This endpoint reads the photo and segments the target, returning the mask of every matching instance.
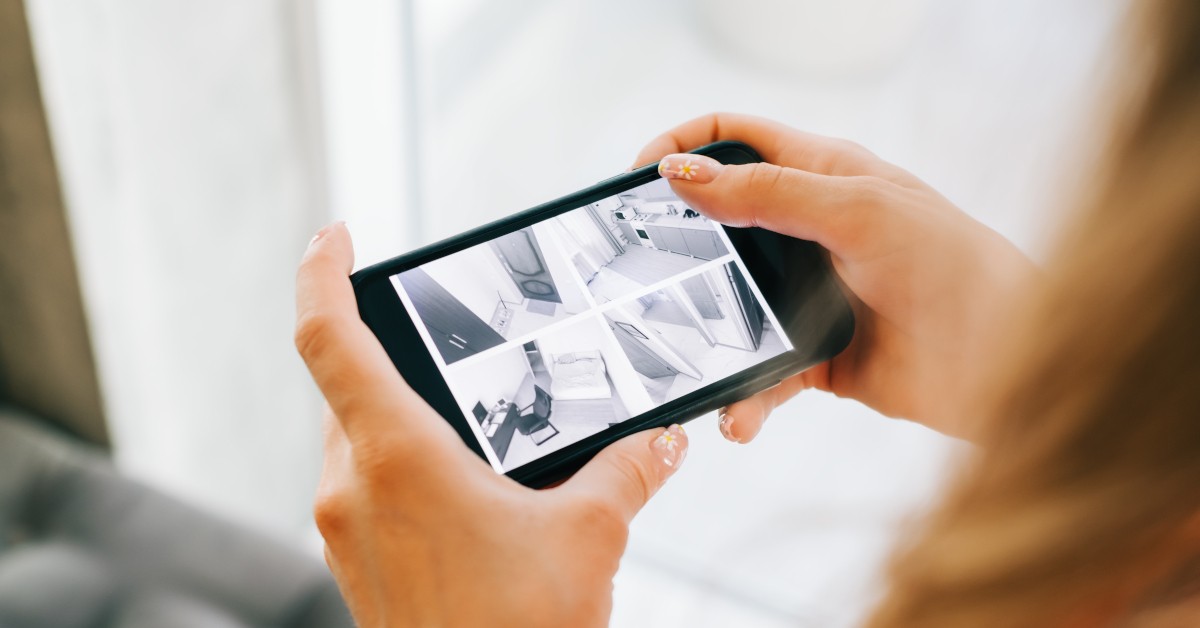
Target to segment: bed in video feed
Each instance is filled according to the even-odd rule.
[[[510,470],[592,435],[650,409],[652,404],[639,376],[599,316],[587,316],[525,343],[462,365],[448,374],[448,382],[464,414],[477,423],[486,441],[505,470]]]

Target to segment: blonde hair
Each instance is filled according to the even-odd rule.
[[[867,625],[875,627],[1177,625],[1187,617],[1200,626],[1200,353],[1200,1],[1162,0],[1138,6],[1142,78],[1138,100],[1116,126],[1109,157],[1079,218],[1065,236],[1027,313],[1014,325],[1018,339],[1004,355],[994,356],[997,366],[978,401],[986,416],[979,452],[926,521],[920,533],[893,557],[889,590]]]

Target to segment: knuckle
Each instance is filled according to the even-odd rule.
[[[315,501],[313,509],[313,516],[318,529],[328,543],[345,533],[349,519],[349,505],[348,500],[342,493],[326,491],[319,495]]]
[[[738,114],[725,110],[712,111],[704,117],[713,126],[713,137],[717,139],[721,139],[720,129],[723,124],[727,126],[729,122],[738,117]]]
[[[576,514],[579,518],[581,524],[596,534],[601,535],[605,538],[624,538],[628,533],[628,529],[620,509],[615,503],[613,499],[601,496],[588,496],[581,499],[577,505]]]
[[[840,152],[858,159],[867,160],[878,160],[878,158],[873,152],[863,145],[857,142],[851,140],[840,138],[834,140]]]
[[[731,114],[726,111],[711,111],[702,115],[695,119],[696,122],[701,122],[714,129],[719,129],[720,123],[722,120],[727,119]]]
[[[293,338],[296,348],[303,357],[308,358],[319,353],[326,343],[333,327],[332,316],[322,311],[308,311],[300,314],[297,319]]]
[[[898,186],[888,180],[874,176],[857,176],[847,178],[844,189],[843,207],[837,213],[833,227],[837,229],[845,242],[854,247],[859,247],[875,238],[879,228],[884,224],[888,212],[896,207],[900,200],[898,194]]]
[[[763,162],[759,162],[749,165],[745,181],[747,186],[758,193],[766,192],[769,193],[778,189],[782,182],[783,168]]]
[[[872,207],[880,207],[886,205],[889,197],[893,195],[894,187],[892,183],[879,177],[866,175],[851,178],[849,188],[853,201]]]
[[[860,154],[869,152],[864,146],[852,140],[841,138],[835,140],[840,148],[847,153],[858,153]]]
[[[625,486],[629,487],[633,497],[637,498],[639,503],[645,503],[651,498],[652,488],[656,483],[652,474],[642,460],[633,454],[624,451],[616,452],[616,459],[614,463],[618,471],[623,476]]]
[[[744,181],[745,189],[738,191],[737,195],[749,210],[748,221],[751,226],[762,226],[768,215],[777,210],[777,205],[782,202],[786,202],[787,192],[784,188],[784,168],[765,163],[756,163],[749,166]]]
[[[353,444],[355,473],[363,489],[371,495],[388,495],[439,494],[447,488],[447,482],[459,476],[447,472],[447,468],[442,464],[432,462],[431,448],[441,448],[440,444],[426,436],[417,437],[404,431],[384,433],[375,430],[367,437],[360,438]],[[454,442],[453,447],[461,446],[461,442]]]
[[[396,480],[395,470],[386,457],[372,453],[356,455],[356,467],[357,475],[369,490],[376,491],[391,486]]]
[[[354,456],[355,472],[367,487],[375,489],[393,485],[397,477],[399,461],[412,456],[412,452],[406,451],[401,443],[389,438],[376,435],[375,437],[358,441],[354,446]]]

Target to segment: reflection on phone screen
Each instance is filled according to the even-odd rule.
[[[793,349],[722,227],[688,208],[661,178],[649,183],[392,276],[391,280],[408,312],[423,324],[416,326],[493,467],[503,473]]]

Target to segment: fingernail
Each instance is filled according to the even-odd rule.
[[[723,411],[719,415],[719,428],[722,435],[728,440],[735,443],[741,443],[741,441],[734,436],[732,432],[732,426],[734,422],[734,417],[728,413]]]
[[[337,227],[346,223],[343,221],[336,221],[321,228],[311,239],[308,246],[310,247]]]
[[[708,183],[714,180],[720,173],[723,167],[721,163],[707,156],[692,154],[674,154],[664,157],[659,163],[658,172],[663,178],[684,180],[696,183]]]
[[[686,435],[680,425],[676,424],[671,426],[654,440],[651,444],[652,449],[666,466],[673,469],[678,467],[686,457],[688,443]]]

